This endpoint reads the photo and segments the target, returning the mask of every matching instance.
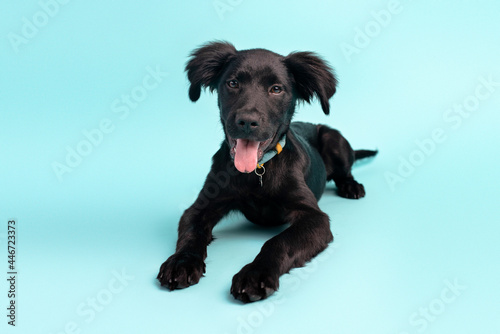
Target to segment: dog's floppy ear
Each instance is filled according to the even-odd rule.
[[[216,90],[218,81],[224,67],[234,55],[236,55],[237,51],[231,43],[217,41],[206,44],[192,52],[190,56],[191,57],[186,66],[187,75],[190,82],[189,95],[190,99],[194,102],[199,99],[201,92],[201,88],[209,87],[211,91]]]
[[[292,52],[285,59],[285,63],[287,67],[292,74],[295,82],[296,92],[299,98],[309,102],[316,95],[320,102],[323,110],[325,114],[329,115],[329,100],[336,91],[337,80],[334,75],[333,70],[326,62],[313,52]]]

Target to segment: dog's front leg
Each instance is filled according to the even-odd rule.
[[[324,250],[333,239],[330,229],[328,216],[319,209],[311,192],[309,199],[297,201],[289,200],[287,205],[286,216],[291,225],[284,231],[266,242],[253,262],[243,267],[241,271],[233,277],[231,293],[234,297],[246,303],[264,299],[276,291],[279,286],[279,277],[293,268],[303,266],[320,252]]]
[[[178,231],[178,239],[175,253],[166,260],[162,265],[157,277],[163,287],[164,285],[171,290],[188,287],[197,283],[205,271],[205,265],[204,261],[207,255],[207,246],[212,240],[212,230],[217,223],[228,211],[227,205],[226,201],[218,197],[209,200],[207,196],[207,182],[193,205],[185,211],[180,221]]]

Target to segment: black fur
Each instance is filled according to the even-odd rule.
[[[196,284],[204,273],[208,245],[212,240],[212,230],[219,220],[233,210],[241,211],[250,222],[267,226],[289,224],[288,228],[266,242],[253,262],[245,266],[233,277],[231,294],[245,303],[266,298],[278,289],[280,276],[293,268],[302,266],[327,247],[333,239],[327,215],[319,209],[317,202],[324,190],[326,181],[334,180],[340,196],[356,199],[365,196],[364,186],[355,181],[351,173],[352,164],[357,159],[376,155],[375,151],[364,150],[354,151],[341,133],[326,126],[291,121],[297,101],[310,102],[314,96],[318,99],[325,114],[329,113],[329,100],[335,92],[337,81],[332,70],[324,60],[312,52],[295,52],[285,57],[267,50],[259,49],[237,51],[232,44],[222,42],[212,42],[194,51],[185,69],[190,82],[189,97],[193,102],[199,99],[202,87],[217,90],[220,115],[226,138],[214,156],[211,170],[195,203],[185,211],[180,221],[176,251],[161,267],[158,276],[160,283],[172,290]],[[257,176],[254,172],[243,173],[236,170],[233,163],[235,143],[237,139],[261,142],[262,151],[272,150],[285,133],[287,142],[281,153],[266,163],[262,187]]]

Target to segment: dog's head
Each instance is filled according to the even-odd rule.
[[[329,114],[329,100],[335,92],[337,81],[332,70],[324,60],[310,52],[294,52],[285,57],[264,49],[236,50],[233,45],[223,42],[212,42],[194,50],[185,68],[190,82],[189,97],[193,102],[199,99],[202,88],[208,87],[211,91],[217,90],[221,119],[235,167],[241,172],[252,172],[266,151],[272,149],[288,129],[298,100],[310,102],[313,97],[317,97],[325,114]]]

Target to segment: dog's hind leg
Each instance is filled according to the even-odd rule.
[[[340,132],[325,125],[318,125],[318,149],[326,167],[327,175],[327,181],[333,180],[337,187],[339,196],[354,199],[358,199],[365,196],[365,190],[362,184],[358,183],[354,178],[351,172],[352,166],[355,160],[375,155],[378,152],[366,150],[354,151],[346,139],[342,136]]]

